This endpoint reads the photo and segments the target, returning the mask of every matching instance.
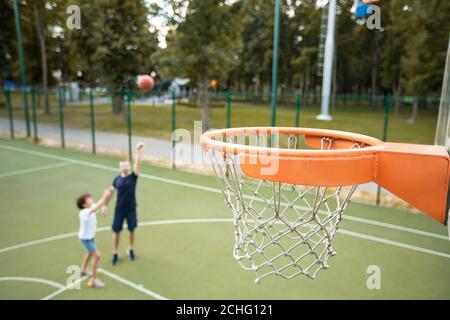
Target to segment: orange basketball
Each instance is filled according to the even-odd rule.
[[[149,90],[153,89],[154,85],[154,80],[151,76],[147,75],[139,75],[137,81],[137,83],[138,87],[142,90]]]

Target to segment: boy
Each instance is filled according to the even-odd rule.
[[[76,202],[77,206],[80,210],[79,214],[80,224],[78,235],[81,243],[87,252],[83,258],[82,269],[82,275],[89,275],[88,269],[88,264],[91,258],[93,258],[92,277],[88,283],[88,287],[93,287],[100,288],[105,286],[105,284],[97,278],[97,270],[100,258],[100,252],[96,249],[95,237],[97,220],[96,217],[97,210],[105,204],[105,200],[110,196],[110,192],[107,188],[103,194],[102,198],[96,203],[94,203],[92,196],[87,193],[78,197]]]

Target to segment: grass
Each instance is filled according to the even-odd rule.
[[[318,108],[309,106],[300,110],[300,125],[304,127],[343,130],[369,135],[381,139],[383,138],[384,117],[383,108],[380,106],[375,109],[349,102],[345,105],[339,104],[333,113],[334,120],[329,122],[319,121],[315,119],[319,112]],[[398,115],[393,112],[389,115],[388,141],[410,143],[433,144],[437,117],[437,110],[424,108],[420,110],[417,121],[414,125],[407,122],[410,116],[410,107],[402,107]],[[172,119],[170,106],[154,106],[132,105],[132,126],[133,134],[143,136],[159,138],[169,140],[171,131]],[[253,104],[233,101],[232,106],[231,127],[256,126],[266,126],[270,124],[271,111],[269,104]],[[99,104],[95,106],[96,129],[101,131],[127,133],[127,122],[123,116],[111,114],[111,105]],[[88,105],[78,105],[66,104],[64,111],[64,123],[66,127],[81,128],[90,129],[90,113]],[[193,131],[193,122],[202,120],[200,110],[196,108],[178,105],[176,111],[176,128],[184,128]],[[295,111],[293,107],[280,106],[277,111],[277,126],[295,126]],[[220,107],[211,109],[211,128],[224,128],[226,124],[226,111],[224,107]],[[37,123],[46,123],[59,124],[59,113],[54,104],[50,115],[45,114],[43,109],[37,109]],[[19,103],[14,110],[14,118],[19,119],[24,119],[24,113]],[[0,109],[0,117],[7,117],[7,109]]]
[[[137,260],[131,264],[124,256],[125,242],[121,247],[122,262],[114,267],[110,265],[111,235],[109,228],[112,220],[111,211],[107,217],[99,219],[99,227],[105,229],[97,234],[97,245],[104,255],[100,266],[122,278],[172,299],[433,299],[450,299],[448,270],[450,266],[450,252],[449,241],[346,219],[340,225],[341,229],[440,252],[448,256],[439,256],[389,244],[337,233],[333,248],[339,253],[331,261],[330,269],[319,273],[315,280],[299,277],[289,280],[268,277],[256,286],[252,272],[242,270],[231,255],[234,238],[232,223],[179,223],[151,225],[152,221],[190,219],[231,218],[231,213],[224,203],[222,193],[179,184],[186,183],[213,188],[218,188],[214,177],[172,170],[144,163],[143,170],[144,176],[139,179],[137,192],[139,221],[136,246]],[[0,159],[2,163],[0,170],[0,200],[2,204],[0,219],[0,280],[6,277],[35,277],[65,284],[68,276],[66,270],[69,265],[78,265],[84,252],[75,235],[19,248],[5,249],[26,242],[76,231],[78,227],[77,209],[74,204],[75,197],[82,192],[90,192],[98,198],[103,188],[109,185],[116,174],[117,158],[93,155],[39,146],[20,140],[12,141],[0,139]],[[425,216],[395,209],[351,203],[345,215],[423,230],[440,235],[446,235],[446,228]],[[67,290],[55,299],[150,299],[147,295],[102,273],[101,276],[108,286],[102,290],[88,289],[84,281],[80,290]],[[39,299],[57,290],[43,284],[13,281],[0,281],[0,299],[22,298]],[[366,286],[369,265],[378,265],[382,273],[380,290],[369,290]],[[24,170],[71,161],[67,166],[24,173]]]

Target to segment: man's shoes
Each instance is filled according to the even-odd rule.
[[[135,256],[134,251],[133,249],[129,249],[127,253],[130,260],[133,261],[135,260]]]
[[[119,257],[117,253],[115,253],[114,255],[113,253],[112,264],[112,265],[116,265],[119,261]]]

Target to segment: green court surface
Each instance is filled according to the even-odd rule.
[[[97,198],[117,173],[117,158],[92,155],[37,146],[25,141],[0,140],[0,262],[0,299],[163,299],[399,299],[450,299],[450,244],[445,227],[423,215],[400,210],[356,203],[351,203],[334,241],[334,248],[338,253],[331,261],[330,269],[321,271],[314,280],[303,277],[286,280],[275,277],[267,277],[259,284],[254,284],[254,273],[242,270],[232,255],[234,236],[230,211],[227,207],[213,177],[143,164],[143,173],[138,182],[138,212],[140,225],[137,231],[136,262],[129,262],[125,256],[126,232],[123,237],[120,263],[116,266],[110,265],[112,205],[107,216],[98,218],[97,244],[102,254],[100,277],[107,285],[102,289],[86,288],[86,281],[81,282],[81,289],[72,289],[66,285],[69,274],[65,272],[70,265],[79,265],[84,252],[76,236],[78,225],[78,211],[75,205],[75,197],[84,192],[90,192]],[[381,289],[367,289],[368,268],[375,265],[381,269]]]

